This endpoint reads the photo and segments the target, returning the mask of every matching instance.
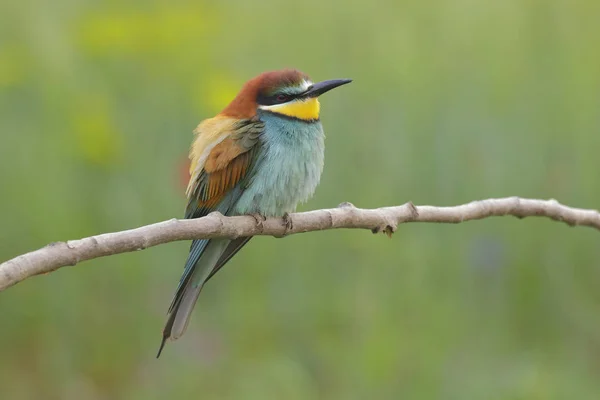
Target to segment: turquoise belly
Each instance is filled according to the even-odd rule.
[[[255,171],[248,186],[236,203],[234,210],[234,214],[244,214],[259,213],[266,216],[280,216],[287,212],[294,212],[298,204],[307,200],[312,196],[319,182],[324,162],[324,135],[321,123],[317,122],[308,123],[303,121],[280,117],[267,112],[261,112],[260,117],[265,123],[265,131],[262,137],[263,143],[263,148]]]

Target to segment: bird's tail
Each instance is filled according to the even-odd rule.
[[[175,340],[182,336],[188,325],[193,310],[201,290],[204,284],[211,274],[215,265],[230,242],[228,239],[212,239],[210,240],[196,240],[192,244],[184,272],[168,312],[168,318],[164,328],[162,341],[157,356],[159,357],[167,339]]]

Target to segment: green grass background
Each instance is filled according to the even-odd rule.
[[[600,7],[597,0],[414,1],[279,2],[221,1],[8,1],[0,5],[0,261],[52,242],[130,228],[182,215],[185,201],[178,173],[197,122],[218,112],[246,80],[265,70],[296,66],[318,80],[350,77],[355,82],[322,97],[322,119],[327,134],[325,171],[315,197],[302,210],[331,207],[345,201],[367,208],[405,203],[451,205],[491,197],[513,196],[552,198],[580,208],[600,207]],[[0,399],[484,399],[497,400],[596,399],[600,390],[600,236],[597,232],[540,219],[517,220],[507,217],[457,225],[403,224],[392,239],[362,231],[332,231],[299,235],[284,239],[256,238],[204,289],[187,335],[167,347],[160,360],[154,359],[166,311],[186,257],[188,242],[172,243],[143,251],[94,260],[26,281],[0,294]]]

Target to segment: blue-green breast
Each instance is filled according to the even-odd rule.
[[[259,213],[266,216],[281,216],[287,212],[294,212],[298,204],[307,200],[312,196],[319,182],[324,163],[324,134],[322,126],[319,121],[310,122],[278,116],[272,113],[259,111],[259,117],[265,124],[265,130],[261,137],[262,142],[261,151],[247,187],[235,205],[235,214],[242,214]]]

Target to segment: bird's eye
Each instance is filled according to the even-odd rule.
[[[276,96],[276,100],[279,102],[284,102],[288,100],[288,96],[284,94],[280,94]]]

